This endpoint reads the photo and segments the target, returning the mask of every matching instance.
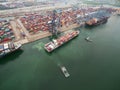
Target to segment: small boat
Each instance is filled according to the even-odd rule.
[[[22,45],[17,43],[9,42],[8,43],[0,44],[0,57],[6,56],[6,55],[11,53],[21,48]]]
[[[91,42],[93,41],[89,39],[91,38],[89,37],[85,38],[86,41]]]
[[[60,66],[61,70],[65,76],[65,77],[69,77],[70,75],[67,70],[64,66]]]

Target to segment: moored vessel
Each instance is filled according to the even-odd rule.
[[[22,45],[18,43],[11,42],[7,42],[9,43],[0,44],[0,57],[6,56],[6,55],[11,53],[15,51],[20,49]]]
[[[109,17],[103,17],[101,18],[93,18],[86,22],[86,25],[89,26],[94,26],[102,24],[107,22]]]
[[[116,14],[119,16],[120,16],[120,13]]]
[[[57,48],[61,46],[75,37],[79,35],[79,31],[77,30],[73,30],[69,32],[62,36],[57,39],[55,39],[50,42],[46,44],[45,45],[44,47],[46,51],[51,52]]]

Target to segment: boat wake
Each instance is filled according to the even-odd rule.
[[[32,46],[33,49],[36,49],[40,51],[44,49],[44,44],[45,43],[41,42],[39,43],[38,43]]]
[[[63,74],[67,79],[70,75],[68,71],[64,65],[58,60],[54,60],[54,61],[60,69],[61,71],[61,73],[63,73]]]

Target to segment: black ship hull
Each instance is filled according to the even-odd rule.
[[[20,50],[22,50],[20,46],[19,48],[12,51],[8,53],[2,54],[4,55],[0,55],[0,58],[2,58],[6,56],[11,54]]]
[[[0,60],[1,58],[5,58],[5,57],[10,55],[13,54],[14,54],[19,51],[22,51],[22,49],[20,48],[17,49],[12,51],[3,55],[0,55]]]
[[[21,46],[23,45],[19,44],[15,44],[11,42],[3,44],[0,45],[0,58],[1,58],[16,51],[21,49]]]
[[[95,26],[100,25],[106,23],[107,23],[108,19],[108,16],[107,18],[99,19],[96,23],[88,24],[86,22],[86,26]]]
[[[119,16],[120,16],[120,14],[116,14]]]

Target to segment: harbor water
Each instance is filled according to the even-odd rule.
[[[49,42],[50,36],[49,38],[45,38],[23,46],[21,50],[0,59],[0,90],[120,90],[120,28],[119,30],[120,24],[120,17],[118,16],[112,16],[108,21],[106,24],[103,24],[95,27],[91,27],[79,28],[80,32],[81,32],[78,37],[62,46],[51,53],[47,53],[44,49],[44,44]],[[64,65],[70,74],[70,77],[66,78],[64,76],[60,69],[59,65]],[[94,42],[89,42],[85,41],[85,38],[89,36],[93,41]]]

